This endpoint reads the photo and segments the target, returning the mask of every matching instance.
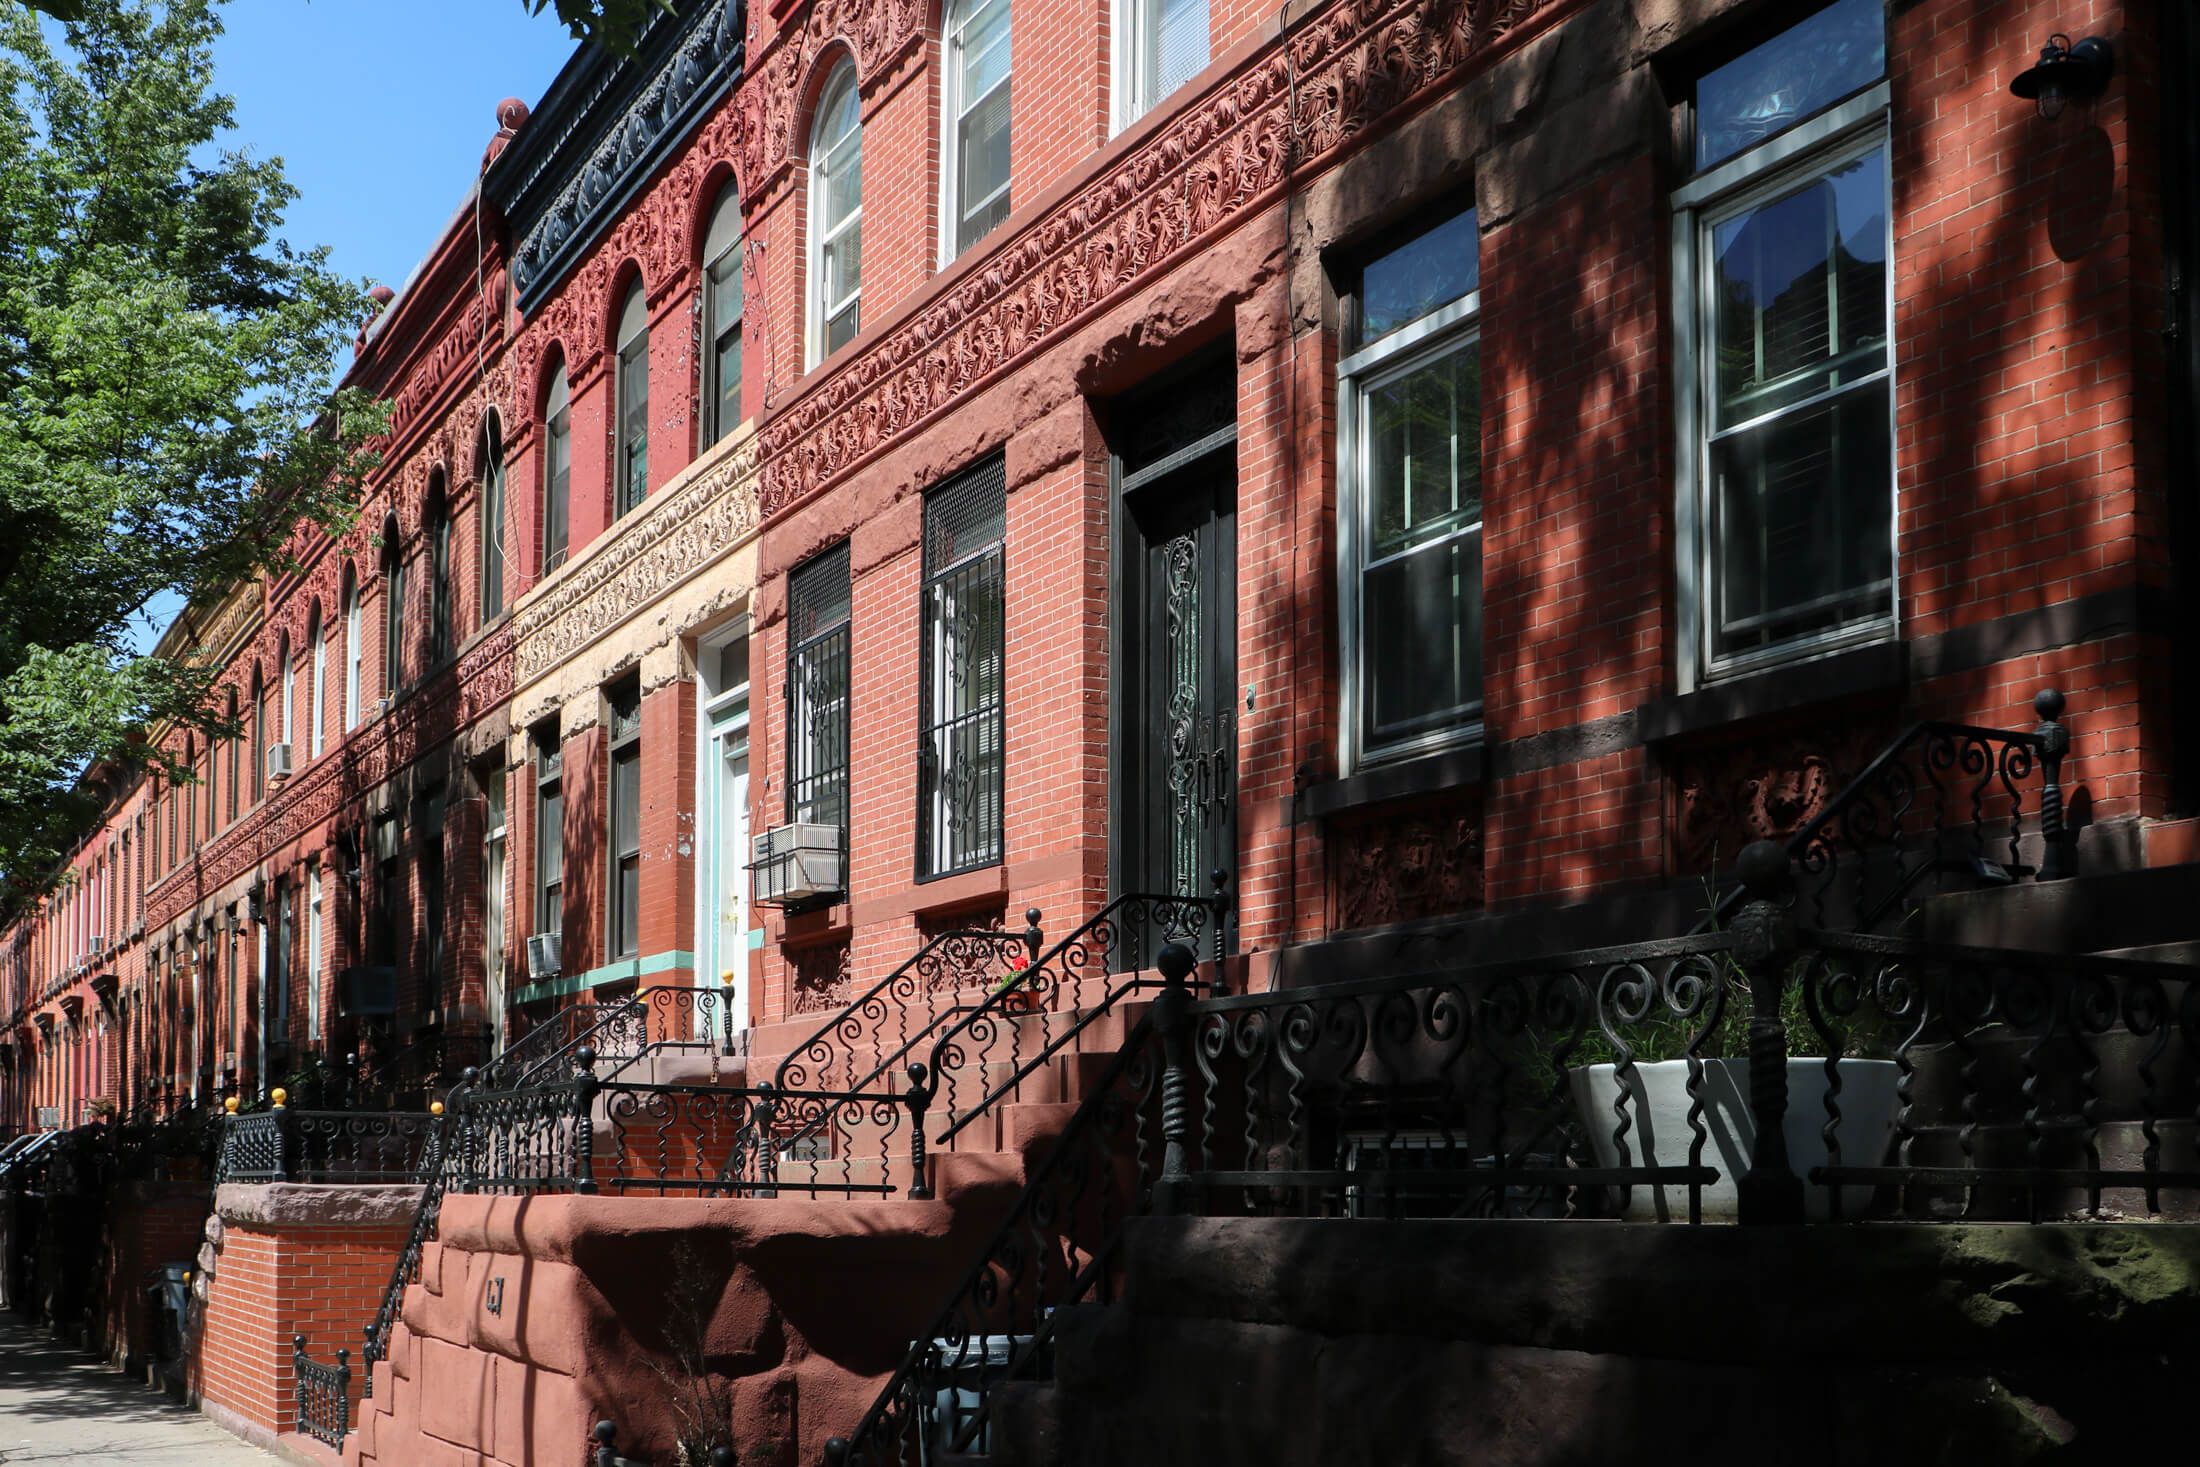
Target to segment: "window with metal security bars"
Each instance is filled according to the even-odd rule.
[[[641,719],[639,679],[629,679],[608,693],[609,729],[609,757],[608,814],[611,857],[608,930],[610,958],[632,957],[639,953],[638,921],[640,848],[639,811],[641,800]]]
[[[1676,385],[1681,418],[1679,605],[1694,632],[1680,641],[1682,688],[1895,634],[1892,253],[1884,9],[1874,0],[1836,0],[1695,80],[1692,112],[1698,173],[1673,193],[1676,361],[1687,365]]]
[[[785,692],[787,711],[787,820],[846,827],[848,810],[851,581],[849,551],[845,542],[793,571],[789,589],[789,651]]]
[[[994,864],[1003,859],[1005,463],[998,455],[956,477],[927,496],[924,507],[923,582],[921,593],[918,872],[920,880]]]

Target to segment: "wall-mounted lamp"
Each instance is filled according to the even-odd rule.
[[[2065,33],[2054,33],[2042,48],[2038,63],[2014,78],[2010,89],[2016,96],[2035,100],[2040,117],[2052,119],[2058,116],[2069,101],[2094,99],[2104,90],[2113,72],[2113,45],[2105,38],[2094,36],[2073,43]]]

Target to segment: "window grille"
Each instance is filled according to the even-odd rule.
[[[789,581],[789,652],[785,693],[788,720],[786,785],[788,821],[846,826],[849,752],[850,619],[852,595],[848,546],[844,543],[796,569]]]
[[[924,508],[923,584],[921,594],[918,874],[932,878],[1001,861],[1004,758],[1004,612],[1005,464],[997,456],[950,481],[928,496]]]

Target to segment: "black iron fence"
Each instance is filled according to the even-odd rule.
[[[1189,947],[1163,954],[1164,989],[1036,1168],[1010,1214],[853,1433],[828,1445],[827,1462],[886,1464],[986,1451],[993,1391],[1003,1381],[1046,1376],[1060,1309],[1112,1298],[1124,1220],[1148,1208],[1229,1216],[1597,1218],[1755,1225],[1883,1219],[2032,1220],[2139,1215],[2200,1220],[2200,986],[2185,965],[1940,946],[1902,938],[1825,933],[1797,925],[1784,852],[1760,842],[1739,863],[1749,891],[1727,930],[1507,964],[1235,996],[1196,993]]]
[[[480,1069],[478,1081],[488,1089],[516,1089],[524,1076],[560,1056],[568,1056],[592,1035],[599,1041],[591,1046],[600,1054],[615,1052],[618,1040],[606,1022],[641,1007],[639,996],[628,996],[607,1003],[583,1002],[556,1009],[515,1040]]]
[[[295,1385],[295,1430],[340,1450],[350,1426],[349,1388],[352,1377],[348,1350],[338,1349],[335,1366],[321,1365],[308,1357],[304,1335],[293,1336],[293,1366]]]
[[[279,1104],[264,1112],[228,1115],[222,1124],[217,1182],[288,1182],[338,1184],[420,1184],[432,1163],[432,1140],[440,1123],[438,1112],[358,1112],[306,1110]]]

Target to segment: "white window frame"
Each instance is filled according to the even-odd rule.
[[[1368,433],[1364,424],[1368,390],[1460,349],[1480,345],[1479,288],[1341,358],[1338,365],[1338,524],[1340,563],[1339,590],[1342,623],[1340,677],[1343,716],[1340,722],[1341,766],[1348,772],[1449,747],[1475,745],[1485,736],[1481,699],[1457,723],[1424,731],[1371,751],[1365,727],[1363,600]],[[1451,533],[1461,536],[1480,531],[1483,521]]]
[[[744,256],[745,233],[736,184],[730,179],[722,187],[707,224],[706,245],[719,239],[721,222],[730,216],[732,237],[716,249],[706,248],[701,270],[700,333],[701,344],[703,441],[697,446],[699,452],[726,438],[740,423],[739,398],[730,421],[724,408],[721,360],[722,343],[729,334],[737,345],[742,344],[745,329]],[[729,269],[734,293],[743,309],[722,332],[716,322],[725,288],[720,279]]]
[[[1158,28],[1162,0],[1115,0],[1111,10],[1111,136],[1125,130],[1167,98],[1158,92],[1159,78],[1149,73],[1144,61],[1149,34]],[[1211,0],[1208,13],[1207,65],[1214,60],[1213,13]]]
[[[309,736],[310,757],[318,757],[324,749],[326,633],[325,619],[316,607],[313,616],[310,645]]]
[[[1809,660],[1862,644],[1887,641],[1897,636],[1901,569],[1899,558],[1900,457],[1896,427],[1893,203],[1889,81],[1883,80],[1754,147],[1732,155],[1679,187],[1671,196],[1676,379],[1677,449],[1676,549],[1677,681],[1681,693],[1776,666]],[[1885,615],[1714,661],[1711,652],[1710,602],[1713,548],[1709,540],[1707,423],[1715,397],[1715,352],[1706,348],[1713,304],[1706,250],[1712,230],[1736,214],[1790,190],[1804,176],[1827,173],[1877,149],[1888,158],[1886,309],[1888,356],[1884,371],[1823,394],[1846,393],[1883,378],[1887,384],[1890,493],[1890,572]],[[1791,413],[1808,404],[1791,404],[1780,412]]]
[[[853,61],[842,59],[822,90],[816,115],[820,122],[830,114],[826,101],[835,101],[843,84],[855,98],[855,126],[832,140],[812,135],[809,159],[807,282],[809,299],[806,361],[809,368],[817,366],[828,353],[824,349],[828,321],[852,305],[857,309],[857,334],[861,334],[861,279],[854,290],[834,303],[825,299],[823,267],[826,247],[846,234],[851,227],[860,228],[864,212],[861,187],[850,213],[834,225],[828,238],[822,215],[832,170],[828,156],[850,138],[854,139],[853,154],[842,152],[842,161],[852,155],[860,166],[864,130],[860,83]]]
[[[942,175],[940,247],[939,266],[943,269],[987,236],[966,243],[960,239],[962,215],[957,196],[967,166],[961,150],[962,121],[975,107],[989,99],[995,91],[1006,91],[1013,109],[1014,64],[1013,59],[1014,21],[1013,0],[949,0],[947,21],[942,34]],[[1007,28],[999,44],[1009,52],[1008,69],[999,82],[982,97],[974,99],[963,97],[963,34],[975,18],[997,3],[1007,14]],[[994,198],[1011,198],[1014,169],[1013,114],[1010,125],[1010,175],[986,201],[989,205]]]
[[[345,623],[345,675],[343,725],[347,733],[357,727],[361,714],[361,686],[363,662],[362,621],[362,597],[358,578],[355,571],[349,580],[348,593],[344,609]]]

